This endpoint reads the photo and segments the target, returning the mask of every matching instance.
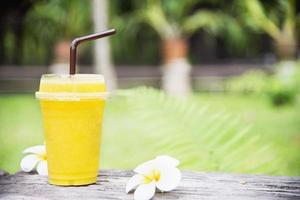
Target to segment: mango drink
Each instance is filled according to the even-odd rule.
[[[36,93],[37,98],[39,98],[43,117],[49,176],[49,183],[56,185],[84,185],[96,182],[97,175],[99,167],[99,158],[102,120],[105,102],[105,83],[102,75],[85,74],[65,75],[53,75],[43,75],[41,79],[39,92]]]

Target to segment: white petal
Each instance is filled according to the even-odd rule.
[[[128,183],[127,181],[126,189],[126,193],[127,193],[134,189],[139,185],[143,183],[144,183],[144,181],[145,177],[143,175],[137,174],[135,175],[129,179]]]
[[[36,146],[30,147],[24,150],[23,152],[24,154],[31,153],[35,154],[42,155],[46,154],[46,150],[45,145],[38,145]]]
[[[40,159],[37,155],[33,154],[32,154],[25,156],[21,161],[21,165],[20,163],[21,168],[23,171],[28,172],[32,171],[40,160]]]
[[[134,172],[144,175],[148,175],[154,168],[155,170],[155,162],[154,160],[150,160],[146,162],[141,164],[134,169]]]
[[[134,200],[148,200],[152,198],[154,196],[155,192],[155,183],[153,180],[151,183],[147,184],[142,184],[138,186],[134,193]]]
[[[179,165],[179,161],[176,159],[172,157],[165,155],[161,155],[163,156],[157,156],[155,159],[155,161],[160,163],[161,164],[169,166],[173,166],[175,167]]]
[[[179,169],[174,167],[170,167],[170,168],[159,169],[160,173],[160,178],[158,182],[156,182],[156,186],[159,190],[164,191],[170,191],[174,189],[179,185],[181,178],[181,173]]]
[[[46,176],[48,175],[47,161],[43,160],[39,162],[37,166],[36,171],[37,171],[39,175]]]

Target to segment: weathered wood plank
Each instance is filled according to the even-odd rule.
[[[257,175],[246,175],[232,174],[210,173],[188,172],[183,172],[183,178],[179,187],[172,192],[156,194],[154,199],[163,199],[167,200],[176,199],[181,199],[185,200],[189,199],[300,199],[300,177],[281,177]],[[97,183],[93,185],[76,187],[60,187],[47,184],[47,178],[38,175],[28,174],[21,172],[14,175],[4,175],[0,176],[0,199],[10,200],[21,199],[27,200],[32,199],[95,199],[99,200],[104,199],[113,199],[118,200],[125,199],[133,199],[133,194],[125,194],[125,185],[129,178],[133,173],[128,171],[106,170],[100,172]]]

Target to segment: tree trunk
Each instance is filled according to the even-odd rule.
[[[296,59],[297,49],[297,45],[296,38],[283,32],[282,32],[281,36],[276,41],[275,39],[274,45],[279,61],[276,70],[276,74],[283,84],[287,85],[291,84],[292,78],[294,75],[296,71],[296,62],[295,64]]]
[[[54,55],[54,59],[49,68],[50,73],[59,74],[68,74],[69,72],[69,63],[70,49],[70,45],[71,41],[67,40],[66,38],[55,43],[53,51]]]
[[[163,75],[162,80],[162,86],[166,93],[170,95],[177,96],[187,96],[191,91],[190,75],[191,67],[187,59],[188,47],[187,41],[181,38],[172,39],[163,41],[162,48],[162,52],[164,63],[162,67],[162,71]]]
[[[97,73],[101,73],[105,76],[108,91],[111,91],[117,88],[116,76],[114,68],[111,62],[110,51],[110,47],[108,38],[103,38],[101,39],[96,41],[95,44],[95,55],[94,53],[95,60],[94,71]],[[108,1],[106,0],[93,0],[93,14],[94,28],[95,32],[100,32],[108,29],[107,26]]]
[[[294,60],[296,59],[297,49],[297,43],[295,38],[293,38],[286,36],[283,33],[282,35],[279,39],[275,40],[274,45],[275,50],[278,57],[280,61],[285,60]]]

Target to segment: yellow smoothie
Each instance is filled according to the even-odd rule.
[[[40,84],[40,88],[36,95],[40,102],[43,117],[49,177],[49,183],[56,185],[84,185],[96,182],[99,166],[101,130],[105,99],[105,83],[102,75],[82,74],[70,75],[43,75]]]

